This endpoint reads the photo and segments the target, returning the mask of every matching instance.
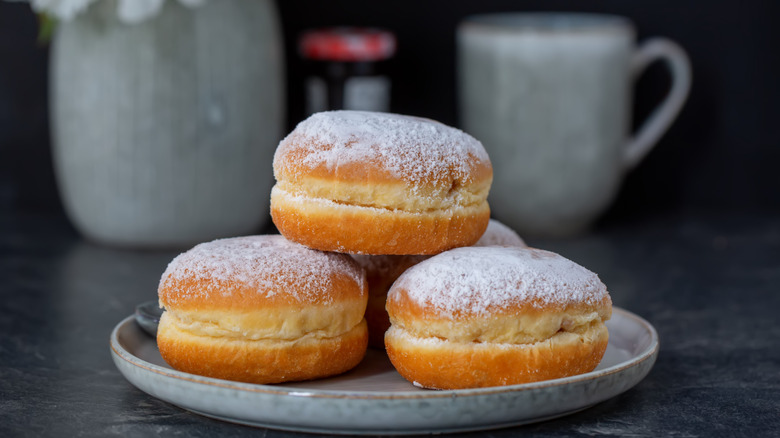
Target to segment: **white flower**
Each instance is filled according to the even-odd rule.
[[[60,20],[67,21],[71,20],[77,15],[86,10],[90,4],[100,0],[29,0],[33,10],[40,13],[46,13]],[[118,0],[117,13],[120,20],[127,23],[137,23],[149,18],[157,14],[161,8],[165,0]],[[207,0],[177,0],[183,5],[189,7],[196,7],[204,4]]]

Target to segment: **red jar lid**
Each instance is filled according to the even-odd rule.
[[[306,58],[318,60],[339,61],[375,61],[387,59],[394,55],[396,48],[396,38],[391,32],[373,28],[345,27],[335,27],[307,31],[301,35],[299,43],[301,55]]]

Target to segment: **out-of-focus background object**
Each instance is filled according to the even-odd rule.
[[[688,60],[683,50],[669,40],[654,38],[635,48],[635,30],[631,22],[623,17],[593,14],[533,13],[502,13],[468,17],[458,28],[458,92],[463,128],[483,142],[493,162],[494,178],[490,199],[493,214],[525,236],[544,235],[562,236],[580,232],[592,223],[613,200],[625,172],[638,163],[667,129],[681,108],[690,88],[691,76]],[[666,98],[634,137],[629,139],[633,84],[650,63],[657,60],[667,61],[672,78],[672,87]]]
[[[391,77],[388,64],[395,53],[396,47],[395,37],[390,31],[371,28],[338,27],[308,30],[300,36],[299,49],[307,76],[305,81],[306,101],[306,116],[322,111],[333,110],[355,110],[389,112],[390,108]]]
[[[281,20],[286,66],[287,132],[295,126],[304,114],[306,68],[300,62],[298,38],[305,30],[333,25],[367,26],[394,30],[399,48],[393,59],[391,111],[433,118],[449,125],[460,127],[456,75],[456,27],[467,15],[516,11],[575,11],[613,14],[628,17],[636,24],[638,42],[659,34],[674,40],[688,52],[695,77],[689,98],[674,124],[642,162],[627,174],[614,202],[595,224],[595,228],[648,221],[655,217],[688,212],[727,211],[760,212],[780,210],[780,172],[775,171],[780,159],[780,133],[775,122],[776,104],[780,99],[780,54],[774,41],[780,41],[780,28],[773,23],[780,14],[780,2],[760,1],[747,4],[733,0],[716,0],[705,5],[668,0],[627,2],[618,0],[585,3],[571,0],[541,1],[484,0],[477,2],[417,2],[401,0],[388,4],[350,0],[317,1],[309,0],[287,0],[277,3]],[[50,145],[48,81],[50,46],[37,44],[38,24],[27,3],[0,2],[0,208],[61,216],[63,210],[54,177]],[[669,75],[661,63],[656,63],[637,81],[632,109],[632,133],[650,114],[670,87]],[[259,51],[262,43],[252,44]]]
[[[270,163],[285,122],[284,71],[280,23],[273,1],[219,0],[190,9],[172,1],[165,2],[157,15],[131,25],[118,19],[114,1],[97,1],[72,20],[58,22],[51,48],[51,144],[58,186],[67,215],[79,231],[93,241],[124,246],[157,247],[186,246],[216,238],[252,233],[269,221],[267,201],[273,179]]]

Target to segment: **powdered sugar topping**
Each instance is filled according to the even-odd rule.
[[[430,257],[426,255],[373,255],[351,254],[351,257],[357,261],[367,272],[382,276],[387,276],[392,272],[397,270],[399,265],[403,265],[410,266],[418,263]]]
[[[527,246],[521,237],[513,230],[499,221],[490,218],[487,229],[477,243],[472,246],[518,246],[523,247]]]
[[[597,304],[609,295],[606,288],[595,273],[555,253],[536,249],[513,247],[468,247],[447,251],[420,263],[407,270],[395,283],[387,296],[390,301],[399,289],[405,289],[409,298],[420,305],[434,308],[440,316],[449,317],[460,314],[486,315],[493,311],[523,302],[528,302],[540,307],[547,304],[564,306],[577,303]]]
[[[476,166],[490,166],[489,156],[480,142],[462,131],[428,119],[395,114],[359,111],[331,111],[314,114],[300,123],[290,135],[281,142],[274,159],[274,169],[281,165],[281,158],[296,148],[305,148],[301,161],[297,165],[312,169],[324,166],[336,174],[340,165],[369,162],[396,178],[411,183],[437,180],[444,174],[452,174],[455,179],[469,180]],[[295,136],[297,141],[290,141]]]
[[[314,250],[290,241],[279,235],[262,235],[222,239],[200,244],[176,257],[168,266],[161,279],[160,290],[166,285],[171,287],[180,281],[192,278],[205,281],[201,283],[205,287],[184,291],[189,296],[205,297],[226,292],[215,283],[228,283],[244,285],[267,297],[283,293],[302,303],[323,302],[323,291],[331,287],[331,277],[338,273],[348,273],[360,287],[363,283],[365,274],[347,256]],[[290,284],[282,290],[281,284]]]

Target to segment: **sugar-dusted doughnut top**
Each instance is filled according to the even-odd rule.
[[[357,263],[346,255],[313,250],[288,240],[279,235],[263,235],[222,239],[200,244],[176,257],[168,266],[161,279],[158,291],[160,303],[169,309],[187,309],[210,308],[234,309],[242,311],[278,305],[316,304],[324,305],[340,301],[365,300],[366,284],[363,271]]]
[[[590,308],[597,311],[612,305],[607,290],[596,274],[557,254],[543,250],[518,247],[465,247],[444,252],[414,266],[401,275],[388,293],[388,309],[400,305],[405,308],[411,306],[417,309],[414,313],[420,313],[439,318],[456,319],[462,317],[486,317],[492,314],[498,314],[546,311],[564,311],[570,308]]]
[[[429,184],[450,184],[454,181],[466,184],[492,177],[492,168],[488,155],[480,142],[464,132],[429,119],[395,114],[345,110],[317,113],[302,121],[278,146],[274,159],[274,170],[277,180],[294,179],[301,175],[355,182],[366,181],[403,182],[411,186]]]
[[[494,219],[490,219],[486,230],[479,240],[472,246],[518,246],[523,247],[527,246],[523,239],[513,230],[504,224]]]

